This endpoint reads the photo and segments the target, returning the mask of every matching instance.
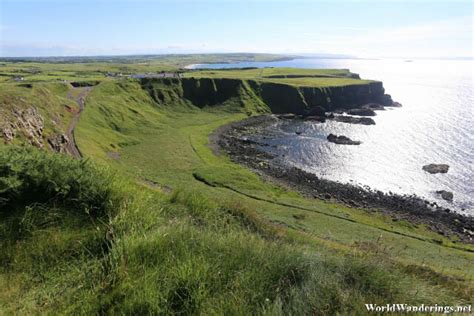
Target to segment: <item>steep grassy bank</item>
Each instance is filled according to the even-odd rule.
[[[211,199],[200,190],[177,190],[170,196],[136,185],[106,171],[100,171],[89,162],[73,160],[67,157],[11,147],[0,150],[1,184],[10,184],[2,193],[1,230],[0,308],[3,312],[24,314],[39,313],[93,314],[102,313],[139,314],[304,314],[364,313],[365,302],[382,304],[391,300],[409,303],[461,303],[467,295],[442,278],[436,281],[437,285],[408,273],[398,266],[369,252],[339,253],[298,239],[285,228],[264,219],[244,201],[234,200],[230,203],[224,200]]]
[[[378,213],[313,199],[306,199],[293,192],[266,182],[250,171],[232,163],[225,155],[215,155],[208,145],[208,136],[219,126],[271,108],[262,96],[248,81],[220,81],[188,79],[183,81],[169,80],[104,82],[95,87],[87,99],[86,108],[76,129],[77,141],[82,153],[93,161],[83,162],[32,151],[2,148],[0,163],[1,196],[8,199],[2,207],[2,258],[0,308],[9,313],[43,313],[208,314],[365,314],[364,303],[454,304],[467,303],[472,296],[473,248],[406,222],[394,222]],[[66,218],[71,220],[30,220],[31,214],[47,219]],[[34,190],[24,188],[18,182],[35,183]],[[46,187],[48,195],[42,196],[28,192],[43,192]],[[9,225],[13,217],[19,225]],[[89,195],[88,187],[98,192]]]

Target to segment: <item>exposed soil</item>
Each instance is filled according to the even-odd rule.
[[[406,220],[416,225],[423,224],[439,234],[447,236],[456,236],[462,241],[468,243],[474,243],[474,217],[463,216],[448,209],[439,207],[435,202],[430,202],[414,195],[402,195],[391,193],[386,193],[366,187],[326,180],[298,168],[286,164],[272,155],[261,150],[261,144],[251,140],[246,137],[259,130],[276,122],[279,118],[273,115],[262,115],[223,126],[218,129],[210,136],[209,143],[215,153],[224,152],[228,154],[233,161],[248,167],[264,178],[298,191],[308,197],[341,202],[351,207],[357,207],[372,211],[380,211],[392,217],[394,221]]]

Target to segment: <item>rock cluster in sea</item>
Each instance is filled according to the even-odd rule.
[[[442,173],[447,173],[449,169],[449,165],[445,164],[429,164],[422,167],[423,170],[431,174]]]
[[[336,144],[349,145],[359,145],[362,143],[359,141],[355,141],[343,135],[339,136],[333,134],[329,134],[327,137],[327,139],[328,141]]]
[[[435,192],[440,195],[444,200],[448,201],[452,201],[454,196],[452,192],[444,190],[440,190]]]

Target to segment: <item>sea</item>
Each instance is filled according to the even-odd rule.
[[[409,195],[413,194],[465,215],[474,216],[474,60],[396,59],[336,59],[306,58],[272,62],[250,62],[226,64],[194,64],[192,68],[276,67],[348,69],[363,78],[382,81],[386,91],[396,101],[402,104],[402,108],[389,108],[378,112],[374,119],[377,124],[368,126],[342,123],[331,121],[320,123],[298,120],[282,120],[263,131],[259,141],[272,146],[263,146],[262,149],[270,150],[287,163],[330,180],[364,186],[383,191]],[[346,136],[363,143],[357,146],[339,145],[328,142],[326,138],[329,133]],[[430,174],[422,170],[423,166],[431,163],[442,163],[450,166],[447,174]],[[443,200],[438,192],[442,190],[453,192],[454,198],[452,202]]]

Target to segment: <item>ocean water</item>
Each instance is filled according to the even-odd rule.
[[[374,118],[376,125],[369,126],[348,124],[329,121],[325,123],[315,123],[304,121],[283,120],[264,132],[270,136],[260,140],[275,146],[272,150],[287,163],[331,180],[369,186],[383,191],[404,194],[414,194],[459,212],[474,216],[474,84],[473,80],[474,60],[414,60],[410,62],[403,60],[319,59],[296,59],[290,61],[258,63],[195,65],[200,68],[261,67],[334,68],[347,68],[364,78],[382,81],[387,92],[396,101],[401,103],[403,107],[378,111]],[[346,136],[363,142],[358,146],[347,146],[330,143],[325,139],[329,133]],[[422,170],[422,166],[431,163],[444,163],[450,166],[448,174],[430,174]],[[452,191],[454,195],[453,203],[441,200],[438,190]],[[296,135],[295,131],[301,131],[301,135]]]

